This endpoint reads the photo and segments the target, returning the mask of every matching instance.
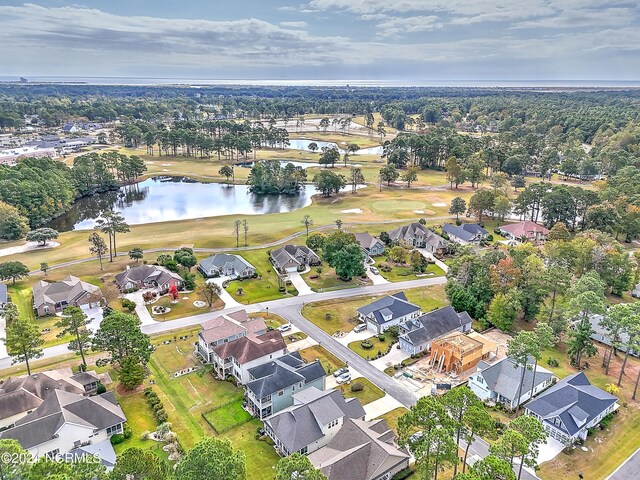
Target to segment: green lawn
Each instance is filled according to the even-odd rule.
[[[380,350],[384,354],[390,346],[391,339],[389,335],[385,335],[384,339],[386,340],[382,341],[376,336],[371,337],[366,340],[371,342],[373,346],[372,348],[365,348],[361,346],[362,341],[355,341],[348,344],[348,347],[353,351],[365,359],[369,360],[374,358]]]
[[[374,296],[364,296],[353,298],[315,302],[305,305],[302,310],[303,316],[329,334],[333,334],[338,331],[349,332],[357,325],[356,317],[357,309],[379,298]],[[426,312],[439,308],[448,304],[443,285],[435,285],[431,286],[404,290],[408,300],[418,305]],[[325,317],[330,313],[330,318]]]
[[[320,292],[327,290],[332,290],[357,287],[372,284],[368,277],[362,278],[354,278],[349,281],[345,281],[339,278],[335,272],[335,270],[327,265],[324,265],[318,268],[322,270],[319,274],[316,267],[301,276],[313,291]]]
[[[210,411],[204,414],[205,419],[209,422],[216,432],[225,432],[248,421],[253,417],[242,407],[243,400],[241,399],[237,401]]]
[[[298,351],[305,362],[312,362],[318,359],[327,373],[330,374],[337,369],[346,366],[345,362],[344,362],[329,352],[323,347],[319,345],[315,345]]]
[[[221,309],[224,307],[224,302],[218,298],[214,303],[210,310],[207,304],[205,307],[199,308],[194,305],[194,301],[202,300],[196,290],[191,293],[180,292],[177,303],[172,303],[174,299],[169,295],[163,296],[153,303],[146,306],[150,314],[154,317],[156,321],[165,321],[183,317],[205,313]],[[155,306],[162,306],[170,308],[172,310],[165,314],[154,314],[151,309]],[[205,282],[201,275],[196,275],[196,289]]]
[[[384,418],[389,426],[397,435],[398,433],[398,421],[401,416],[408,412],[408,409],[404,407],[399,407],[377,418],[378,419]]]
[[[259,277],[245,280],[237,280],[230,282],[226,289],[237,302],[246,304],[272,300],[280,298],[287,295],[297,295],[295,288],[291,286],[287,287],[288,294],[279,293],[278,284],[278,277],[269,260],[267,248],[258,250],[246,251],[241,254],[243,258],[255,267]],[[238,288],[242,288],[242,295],[238,294]]]
[[[351,380],[350,385],[342,384],[337,387],[345,398],[357,398],[363,406],[381,398],[385,395],[383,391],[368,380],[368,379],[361,377]],[[350,388],[356,383],[361,383],[364,387],[362,391],[354,392]]]
[[[425,277],[426,275],[432,277],[444,276],[445,272],[441,268],[434,264],[429,264],[425,273],[423,274],[416,274],[410,265],[395,265],[389,264],[392,268],[390,272],[385,272],[380,269],[380,274],[386,279],[393,282],[412,280]]]

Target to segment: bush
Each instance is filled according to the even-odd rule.
[[[115,434],[110,437],[110,441],[112,445],[116,445],[122,443],[125,439],[124,435],[120,434]]]
[[[487,237],[487,241],[491,242],[494,241],[494,236],[491,234],[490,233]]]
[[[97,387],[96,394],[101,394],[106,393],[106,387],[101,383],[99,383]]]
[[[369,349],[373,348],[373,345],[371,341],[367,340],[363,340],[360,344],[363,349]]]
[[[558,367],[559,365],[559,364],[558,360],[552,357],[549,357],[547,360],[547,365],[551,367]]]
[[[389,273],[392,269],[391,265],[390,265],[387,263],[381,263],[378,268],[379,268],[380,271]]]
[[[364,385],[360,382],[353,382],[351,385],[351,392],[359,392],[364,390]]]
[[[392,480],[404,480],[408,478],[414,474],[414,470],[410,467],[408,467],[396,473],[392,478]]]
[[[129,427],[126,423],[124,427],[123,434],[124,438],[127,439],[131,437],[133,432],[132,431],[131,427]]]
[[[126,309],[130,312],[132,312],[135,310],[136,306],[135,302],[132,301],[126,298],[123,298],[121,304],[122,302],[122,307]]]
[[[379,336],[378,334],[378,340],[381,342],[385,342],[386,338],[384,334],[380,334]]]
[[[155,413],[156,418],[156,421],[159,423],[163,423],[167,421],[168,419],[168,417],[165,411],[164,410],[160,410]]]

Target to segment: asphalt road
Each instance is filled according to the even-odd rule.
[[[606,480],[640,480],[640,448],[627,458],[624,463],[613,472]]]
[[[272,312],[281,311],[286,319],[299,326],[301,325],[300,318],[326,336],[326,338],[320,336],[320,333],[315,332],[318,338],[308,332],[306,326],[302,329],[310,336],[319,342],[323,340],[323,345],[330,351],[335,354],[336,348],[340,347],[359,358],[366,365],[365,361],[302,317],[300,312],[305,303],[355,297],[365,295],[369,296],[412,288],[421,287],[446,283],[446,277],[435,277],[415,280],[339,290],[293,297],[289,297],[272,301],[225,309],[215,312],[185,317],[165,322],[159,322],[142,326],[142,331],[147,334],[156,334],[197,325],[214,315],[228,313],[244,309],[250,312],[264,311],[268,310]],[[51,358],[69,353],[66,345],[59,345],[44,349],[43,359]],[[10,357],[0,358],[0,370],[8,368],[12,365]],[[364,374],[371,370],[356,368]],[[380,388],[384,388],[385,383],[380,380]],[[391,380],[383,373],[387,381]],[[339,357],[345,356],[340,353]]]

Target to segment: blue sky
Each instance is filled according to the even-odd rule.
[[[126,76],[225,79],[354,79],[420,81],[457,80],[640,80],[640,2],[636,0],[207,0],[108,0],[69,2],[62,0],[36,1],[5,1],[0,4],[0,75],[89,76]]]

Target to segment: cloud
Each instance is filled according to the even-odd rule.
[[[284,28],[292,28],[299,29],[308,27],[308,23],[305,21],[283,21],[279,23],[279,27],[280,26]]]
[[[376,26],[380,31],[379,37],[396,37],[401,34],[421,32],[433,30],[442,27],[442,23],[439,23],[439,18],[434,15],[429,16],[397,17],[387,19],[377,24]]]

